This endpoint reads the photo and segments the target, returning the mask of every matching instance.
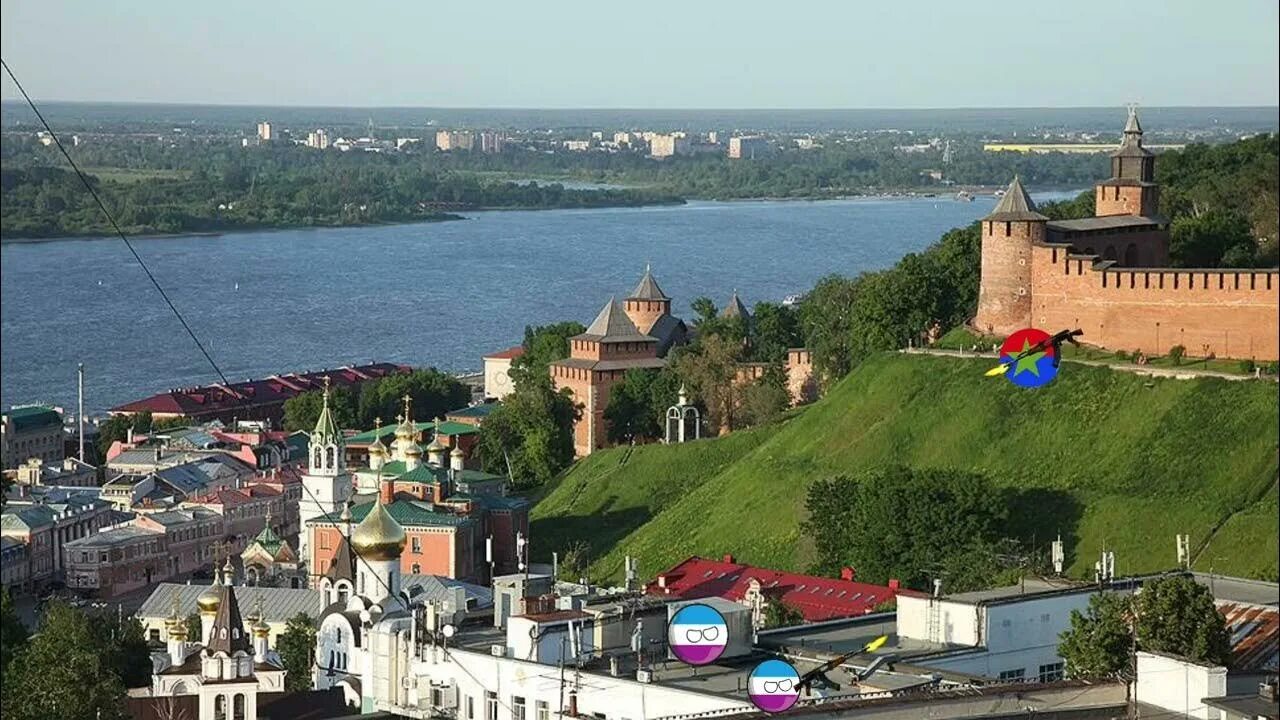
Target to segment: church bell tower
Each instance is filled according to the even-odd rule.
[[[313,575],[318,572],[309,553],[311,547],[309,535],[308,521],[321,516],[339,512],[353,493],[352,480],[346,469],[344,440],[330,405],[330,381],[327,375],[324,379],[323,406],[315,427],[309,439],[307,472],[302,476],[305,491],[299,502],[301,529],[299,540],[301,558],[305,558]]]

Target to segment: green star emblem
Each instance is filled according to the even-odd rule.
[[[1017,360],[1013,375],[1016,376],[1024,371],[1027,371],[1039,378],[1038,361],[1047,354],[1043,351],[1039,351],[1032,353],[1026,352],[1032,347],[1028,340],[1024,339],[1024,343],[1020,356]]]

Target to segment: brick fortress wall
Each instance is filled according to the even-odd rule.
[[[1085,331],[1081,340],[1090,345],[1125,351],[1139,350],[1150,355],[1165,354],[1173,345],[1182,345],[1189,355],[1240,358],[1268,361],[1280,358],[1280,274],[1275,270],[1240,269],[1195,270],[1167,268],[1094,267],[1093,256],[1073,255],[1067,245],[1037,245],[1032,247],[1032,301],[1030,324],[1050,332],[1075,327]]]

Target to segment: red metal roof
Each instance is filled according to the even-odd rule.
[[[112,413],[135,413],[149,410],[153,413],[176,414],[197,417],[246,406],[282,405],[284,401],[306,391],[321,389],[326,375],[335,387],[349,387],[368,380],[411,371],[410,367],[392,363],[375,363],[367,365],[311,372],[300,374],[275,375],[262,379],[224,385],[219,383],[199,387],[177,388],[143,399],[121,405],[111,409]]]
[[[1224,617],[1231,644],[1231,665],[1233,670],[1275,672],[1280,661],[1280,612],[1277,608],[1242,603],[1218,602],[1217,609]]]
[[[524,346],[515,346],[489,354],[484,356],[485,359],[513,359],[522,356],[525,351]]]
[[[917,594],[912,591],[842,579],[813,576],[755,567],[733,562],[731,556],[720,562],[694,556],[664,572],[646,586],[646,593],[691,599],[717,597],[737,602],[743,598],[752,579],[758,580],[765,596],[780,599],[786,605],[801,613],[806,621],[811,622],[858,616],[872,612],[875,607],[902,594]]]

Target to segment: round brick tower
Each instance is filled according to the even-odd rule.
[[[993,212],[981,220],[981,276],[978,309],[973,325],[980,332],[997,335],[1006,335],[1031,325],[1032,291],[1031,264],[1031,245],[1045,241],[1047,217],[1037,212],[1034,203],[1027,194],[1019,179],[1015,177]]]

